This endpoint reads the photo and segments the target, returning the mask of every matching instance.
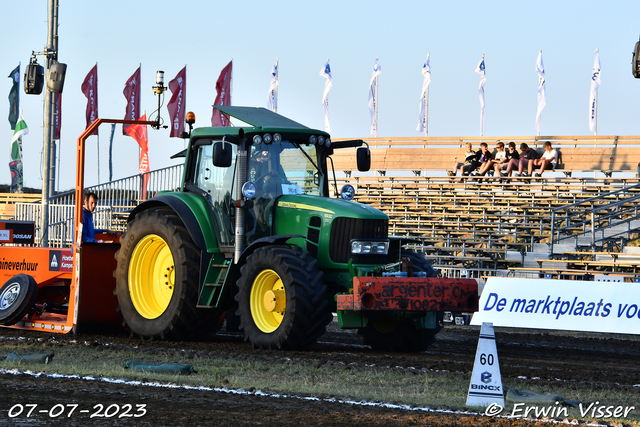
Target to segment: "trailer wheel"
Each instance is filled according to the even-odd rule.
[[[241,274],[238,284],[238,293],[235,298],[238,303],[237,313],[240,318],[240,329],[244,331],[244,340],[250,342],[254,348],[301,350],[312,346],[325,331],[332,318],[325,295],[326,287],[322,281],[322,274],[317,267],[317,261],[308,253],[296,247],[282,246],[270,246],[258,249],[248,257],[246,263],[240,270]]]
[[[23,274],[19,274],[9,279],[0,289],[0,325],[9,326],[14,324],[21,320],[33,308],[38,292],[38,286],[33,277]]]
[[[181,220],[171,209],[158,207],[139,213],[128,225],[127,232],[121,237],[121,248],[115,255],[117,267],[114,273],[116,280],[115,293],[119,303],[118,308],[123,318],[123,324],[129,327],[131,333],[144,338],[177,339],[187,339],[220,326],[215,310],[197,309],[197,305],[200,262],[200,253]]]
[[[425,351],[435,340],[435,336],[442,328],[443,313],[439,311],[436,315],[436,327],[432,329],[416,328],[412,319],[400,319],[382,316],[371,316],[366,327],[358,330],[359,334],[363,336],[365,345],[369,345],[372,349],[383,351],[414,352]],[[427,272],[427,277],[438,277],[439,272],[433,268],[428,260],[418,253],[414,251],[402,249],[399,254],[401,258],[408,257],[412,260],[412,267],[414,271]]]

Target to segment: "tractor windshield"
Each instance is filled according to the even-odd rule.
[[[317,154],[315,145],[304,145],[300,146],[286,141],[267,145],[263,143],[252,146],[248,168],[249,174],[247,179],[256,185],[256,197],[275,197],[285,194],[295,194],[320,195],[319,184],[319,172],[317,168]]]

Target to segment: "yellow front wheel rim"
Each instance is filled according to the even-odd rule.
[[[253,320],[257,327],[264,333],[270,333],[276,330],[282,322],[286,306],[286,295],[283,282],[279,276],[275,271],[269,269],[263,271],[257,276],[253,282],[250,295],[250,308]]]
[[[132,302],[138,313],[146,319],[155,319],[165,312],[172,298],[175,286],[175,269],[173,257],[167,243],[159,235],[147,235],[139,241],[132,253],[128,274],[129,290]]]

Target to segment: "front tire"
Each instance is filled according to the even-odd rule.
[[[115,255],[117,262],[117,268],[114,273],[116,280],[116,288],[114,292],[118,299],[118,308],[123,318],[123,324],[129,327],[131,333],[144,338],[175,339],[193,338],[208,327],[212,328],[217,325],[214,310],[196,309],[199,286],[200,252],[180,219],[171,209],[156,207],[139,213],[128,225],[127,232],[121,237],[121,248]]]
[[[322,274],[317,267],[317,261],[308,253],[296,247],[282,246],[261,247],[248,257],[246,263],[241,269],[241,276],[237,283],[239,291],[235,298],[238,303],[237,313],[240,318],[240,328],[244,333],[244,339],[252,344],[253,348],[302,350],[315,344],[317,340],[326,330],[326,326],[332,319],[325,296],[326,288],[322,281]]]
[[[0,325],[7,326],[13,325],[22,319],[33,308],[38,292],[38,286],[33,277],[23,274],[19,274],[9,279],[0,289]]]

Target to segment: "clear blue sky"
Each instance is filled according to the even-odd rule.
[[[157,101],[151,90],[157,70],[165,70],[167,83],[187,64],[187,109],[195,112],[198,126],[209,125],[216,81],[220,71],[232,58],[234,62],[232,104],[265,107],[271,68],[277,56],[280,60],[279,113],[311,127],[324,128],[324,115],[321,103],[324,81],[318,72],[329,57],[334,81],[329,97],[332,137],[369,137],[368,85],[376,56],[383,70],[379,80],[379,136],[421,136],[416,130],[422,76],[420,72],[428,52],[431,56],[432,76],[429,105],[429,136],[479,136],[478,74],[472,73],[482,54],[486,54],[486,91],[485,136],[534,135],[538,78],[534,68],[538,51],[542,48],[546,74],[547,102],[541,121],[541,135],[588,135],[588,101],[595,48],[599,48],[602,67],[598,124],[598,135],[640,135],[640,81],[631,77],[631,53],[640,33],[640,1],[396,1],[233,1],[103,1],[59,0],[59,61],[69,64],[63,94],[60,190],[73,188],[76,139],[85,127],[86,99],[79,88],[90,69],[98,62],[100,117],[123,118],[126,102],[122,93],[126,79],[142,64],[142,106],[149,113],[155,110]],[[47,0],[27,0],[3,4],[0,27],[4,42],[0,45],[0,70],[6,76],[21,61],[23,73],[32,50],[42,51],[47,41]],[[23,141],[25,186],[41,187],[41,169],[43,97],[21,93],[21,107],[31,132]],[[132,138],[123,136],[119,127],[114,142],[114,178],[137,174],[137,146]],[[168,158],[184,147],[181,139],[168,139],[168,131],[149,131],[151,169],[176,164]],[[4,166],[0,162],[0,183],[9,183],[10,138],[7,97],[12,81],[5,77],[0,90],[0,120],[4,144]],[[97,184],[97,137],[89,137],[87,185]],[[108,128],[100,128],[100,179],[106,180],[108,168]],[[164,106],[161,113],[166,121],[169,113]]]

